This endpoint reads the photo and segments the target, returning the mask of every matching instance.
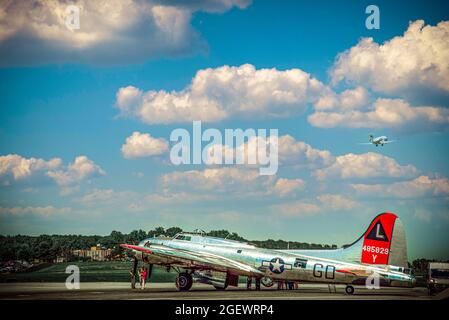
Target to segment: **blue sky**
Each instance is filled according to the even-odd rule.
[[[300,1],[235,1],[232,5],[202,1],[129,3],[126,8],[105,8],[81,1],[80,30],[69,31],[57,17],[53,6],[43,7],[56,31],[51,33],[39,24],[41,14],[26,7],[26,3],[1,5],[1,10],[10,13],[0,18],[0,26],[9,32],[0,34],[0,93],[2,97],[0,124],[0,233],[7,234],[74,233],[107,234],[114,229],[126,232],[139,228],[179,226],[185,229],[229,229],[251,239],[279,238],[341,245],[352,241],[362,233],[375,215],[385,211],[395,212],[404,221],[408,237],[409,257],[448,258],[449,205],[449,144],[448,140],[449,108],[449,29],[447,4],[443,1],[412,1],[406,5],[399,2],[379,1],[375,3],[380,9],[380,30],[367,30],[365,8],[372,2]],[[167,141],[174,128],[191,128],[193,120],[202,120],[205,128],[278,128],[280,136],[286,136],[285,161],[271,180],[252,175],[252,168],[238,167],[172,166],[166,150],[154,150],[156,141]],[[369,133],[387,135],[398,142],[380,147],[357,144],[366,141]],[[121,150],[134,131],[145,144],[130,157]],[[123,21],[96,21],[92,13],[113,10]],[[169,102],[192,96],[185,113],[179,113]],[[200,78],[196,72],[207,70],[207,88],[198,88],[191,80]],[[287,71],[299,69],[307,79],[300,83]],[[227,112],[225,116],[215,117],[211,101]],[[157,101],[163,94],[168,107],[159,114]],[[271,90],[293,95],[292,100],[283,100],[272,94]],[[17,16],[30,10],[29,19],[19,25]],[[140,4],[149,15],[133,15]],[[274,80],[268,83],[261,71],[265,69]],[[255,105],[254,111],[243,111],[245,104]],[[222,74],[234,79],[223,83]],[[371,45],[361,39],[372,37]],[[205,110],[197,113],[198,103]],[[146,93],[157,98],[142,98]],[[135,100],[121,100],[125,95]]]

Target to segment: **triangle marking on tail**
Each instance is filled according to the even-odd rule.
[[[366,238],[371,240],[375,240],[389,242],[389,240],[383,227],[381,223],[380,218],[377,222],[369,232]]]

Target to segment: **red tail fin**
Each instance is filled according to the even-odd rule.
[[[391,245],[393,236],[393,230],[397,216],[392,213],[383,213],[375,218],[372,222],[363,236],[363,242],[361,262],[369,264],[389,264],[389,257],[391,249]]]

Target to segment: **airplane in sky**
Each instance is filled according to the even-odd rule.
[[[388,140],[388,138],[387,136],[383,136],[375,137],[371,134],[369,136],[369,143],[359,143],[362,144],[367,144],[371,145],[372,144],[376,146],[376,147],[380,145],[382,146],[385,144],[391,143],[395,141],[393,140]]]
[[[339,249],[325,250],[279,250],[259,248],[249,243],[206,236],[196,233],[180,233],[171,239],[149,238],[142,241],[137,245],[121,244],[122,247],[133,250],[135,254],[133,266],[132,287],[135,287],[135,275],[139,260],[149,265],[149,275],[154,265],[165,266],[168,272],[172,269],[179,273],[175,283],[179,291],[189,291],[194,281],[213,285],[218,290],[224,290],[228,286],[238,286],[240,276],[256,278],[256,289],[260,290],[260,284],[269,287],[276,281],[299,282],[312,282],[330,284],[346,284],[346,294],[354,294],[354,285],[363,285],[376,278],[378,286],[405,287],[413,287],[416,281],[408,268],[406,240],[403,225],[399,218],[393,213],[383,213],[374,218],[366,231],[356,241]]]

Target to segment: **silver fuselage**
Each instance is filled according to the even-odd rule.
[[[191,241],[173,239],[169,240],[154,238],[145,239],[139,244],[151,249],[151,245],[161,245],[186,251],[210,253],[232,259],[253,267],[263,272],[265,276],[275,281],[317,282],[339,284],[365,284],[367,277],[379,276],[379,286],[413,287],[415,283],[414,277],[408,274],[391,270],[392,268],[352,263],[310,256],[278,250],[260,248],[244,243],[208,237],[198,237]],[[194,263],[178,265],[169,258],[160,258],[137,251],[136,256],[140,259],[144,258],[147,263],[170,266],[174,266],[187,269],[197,270]],[[239,273],[239,275],[252,276],[249,274]]]

